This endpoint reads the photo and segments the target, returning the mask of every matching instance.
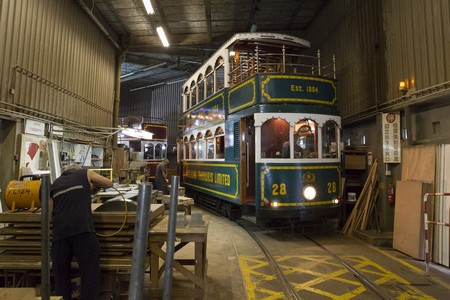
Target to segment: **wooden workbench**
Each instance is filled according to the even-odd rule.
[[[39,210],[33,213],[27,211],[15,212],[7,211],[0,214],[0,222],[5,226],[0,228],[0,234],[3,238],[0,237],[0,276],[11,281],[11,286],[26,286],[27,277],[38,276],[41,268],[41,212]],[[134,230],[136,219],[136,212],[128,212],[125,224],[124,223],[125,212],[97,212],[93,211],[93,215],[95,224],[96,232],[103,235],[114,233],[123,225],[122,230],[113,236],[98,236],[100,247],[100,267],[103,272],[116,272],[121,271],[130,272],[132,264],[132,257]],[[164,213],[164,205],[160,204],[151,204],[150,210],[150,220],[149,229],[163,217]],[[92,207],[94,211],[101,204],[95,202]],[[72,264],[73,269],[78,269],[78,265],[74,261]]]
[[[192,289],[172,289],[172,296],[198,297],[202,297],[204,292],[207,269],[207,259],[206,255],[207,245],[207,237],[209,222],[209,216],[203,217],[203,226],[189,226],[181,228],[179,227],[176,228],[176,245],[174,251],[174,259],[173,263],[174,273],[176,270],[192,283]],[[160,259],[166,261],[166,253],[163,247],[167,241],[168,217],[166,216],[150,230],[149,237],[150,269],[150,275],[151,297],[162,297],[163,291],[159,284],[159,280],[164,271],[164,264],[160,267]],[[177,259],[177,252],[190,243],[194,243],[194,253],[192,259]],[[193,271],[187,268],[189,265],[194,267]]]

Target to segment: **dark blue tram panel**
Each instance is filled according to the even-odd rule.
[[[257,33],[245,33],[236,35],[221,47],[183,86],[183,115],[180,121],[180,137],[178,143],[179,162],[182,170],[182,184],[195,195],[197,202],[212,201],[217,208],[221,206],[228,208],[254,207],[258,224],[283,219],[289,221],[313,221],[339,218],[341,212],[340,185],[340,136],[341,120],[337,110],[335,81],[334,57],[329,65],[320,57],[304,56],[299,53],[309,47],[309,42],[295,37],[277,34]]]

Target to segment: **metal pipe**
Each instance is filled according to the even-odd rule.
[[[50,251],[49,242],[50,238],[49,231],[50,233],[49,212],[49,191],[50,179],[49,175],[42,175],[41,179],[41,183],[39,195],[40,199],[41,207],[41,299],[46,300],[50,300],[50,268],[49,264],[50,260]]]
[[[142,298],[144,281],[145,267],[145,262],[147,254],[148,242],[150,206],[150,196],[152,192],[152,183],[145,182],[139,186],[138,203],[136,214],[136,218],[133,249],[132,256],[132,264],[129,288],[128,300],[141,300]]]
[[[169,220],[168,227],[166,250],[165,271],[164,283],[163,294],[163,300],[170,300],[171,298],[172,283],[173,271],[173,267],[174,251],[175,243],[176,221],[177,216],[178,196],[179,176],[172,176],[172,182],[170,194]]]

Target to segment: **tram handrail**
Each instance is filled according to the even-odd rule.
[[[321,76],[336,79],[335,57],[333,57],[330,63],[323,65],[321,62],[320,51],[318,51],[316,56],[287,53],[286,54],[284,46],[281,53],[260,53],[259,49],[257,46],[254,53],[234,63],[228,75],[231,84],[237,84],[243,81],[257,73],[287,73],[305,75]]]
[[[430,261],[429,252],[428,231],[428,224],[434,225],[438,225],[450,227],[450,223],[441,222],[433,221],[428,221],[428,208],[427,203],[429,195],[430,196],[450,196],[450,192],[446,192],[442,193],[427,193],[425,194],[423,199],[424,215],[424,240],[426,269],[426,272],[428,275],[429,271],[429,259]]]

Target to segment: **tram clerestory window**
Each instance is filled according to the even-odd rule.
[[[270,119],[263,123],[261,127],[261,158],[290,158],[289,148],[289,133],[290,127],[288,122],[283,119],[279,118],[273,118],[275,119]]]

